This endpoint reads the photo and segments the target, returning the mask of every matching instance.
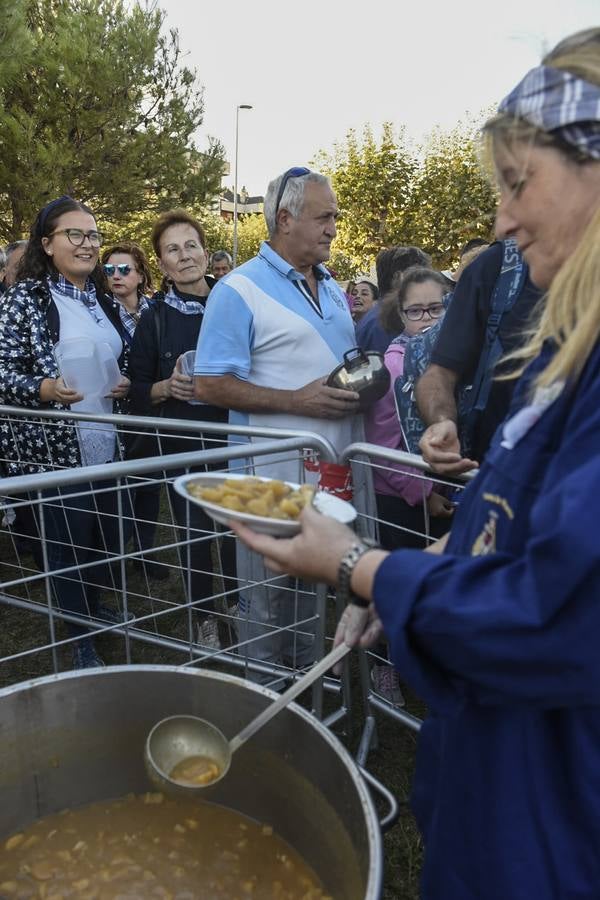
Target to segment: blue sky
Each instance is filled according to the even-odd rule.
[[[196,143],[202,148],[209,133],[225,143],[232,173],[223,183],[232,185],[236,104],[251,103],[254,109],[240,112],[239,184],[256,194],[263,194],[268,180],[290,166],[307,164],[319,149],[330,150],[352,127],[360,130],[369,122],[376,132],[385,120],[404,127],[416,143],[436,125],[445,129],[496,104],[543,54],[568,33],[600,23],[600,0],[503,0],[496,4],[464,0],[406,3],[395,0],[311,0],[231,0],[225,5],[192,3],[188,0],[157,0],[166,15],[166,26],[178,29],[188,65],[195,68],[205,89],[205,118]]]

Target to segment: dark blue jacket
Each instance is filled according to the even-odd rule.
[[[377,301],[357,324],[355,329],[356,335],[356,344],[365,352],[377,352],[384,354],[391,342],[397,335],[391,334],[384,330],[379,320],[380,305]]]
[[[412,802],[426,845],[422,898],[426,900],[595,900],[600,897],[600,550],[597,533],[600,504],[600,347],[596,347],[575,388],[565,390],[511,450],[501,446],[501,425],[479,474],[463,495],[445,555],[436,556],[406,549],[388,556],[376,575],[375,602],[391,644],[391,656],[400,673],[426,701],[432,713],[422,728]],[[549,347],[517,386],[509,416],[530,401],[526,380],[550,358]]]

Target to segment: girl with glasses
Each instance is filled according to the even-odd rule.
[[[391,379],[389,391],[365,413],[365,436],[370,443],[407,452],[396,408],[393,383],[403,374],[405,350],[411,338],[428,328],[444,314],[442,298],[446,290],[444,277],[428,267],[412,266],[399,275],[391,292],[383,299],[380,320],[385,331],[401,334],[390,343],[384,357]],[[373,478],[378,514],[381,521],[379,535],[382,546],[389,550],[404,547],[423,549],[428,543],[426,535],[438,538],[448,529],[453,508],[447,499],[435,490],[432,482],[420,477],[417,471],[392,464],[388,461],[380,460],[381,468],[373,468]],[[397,705],[403,702],[398,673],[388,664],[374,665],[371,672],[371,679],[375,691]],[[387,651],[381,646],[378,653],[384,657]]]
[[[123,373],[106,398],[96,395],[92,389],[84,395],[69,385],[62,376],[54,353],[58,343],[73,339],[85,339],[96,351],[113,356],[122,374],[126,363],[124,331],[115,308],[104,290],[104,279],[98,259],[102,237],[91,208],[66,195],[46,205],[37,215],[18,272],[19,281],[0,298],[0,395],[5,404],[35,408],[39,407],[97,413],[117,410],[129,391],[129,379]],[[118,565],[113,568],[107,560],[119,547],[117,499],[115,491],[93,493],[90,482],[70,490],[62,487],[61,496],[43,504],[49,571],[65,567],[74,567],[66,576],[50,578],[58,608],[64,611],[115,623],[123,620],[119,613],[99,602],[101,589],[118,588]],[[109,463],[121,453],[114,426],[76,426],[62,420],[48,427],[33,418],[17,420],[0,428],[0,451],[10,475]],[[87,628],[81,624],[67,624],[70,634],[80,639],[72,645],[73,666],[77,668],[103,666]],[[37,564],[43,568],[42,542],[34,538],[32,545]],[[104,559],[106,564],[80,570],[79,566]],[[31,523],[37,534],[38,521]]]
[[[407,452],[397,414],[394,393],[394,382],[403,374],[405,349],[412,338],[429,328],[444,315],[442,299],[446,291],[444,278],[437,272],[424,266],[413,266],[401,273],[391,292],[383,299],[380,320],[386,331],[400,333],[389,345],[384,358],[391,375],[390,390],[365,414],[365,434],[371,443]],[[447,519],[453,509],[446,499],[433,490],[433,482],[416,478],[415,474],[386,465],[387,470],[374,470],[374,480],[379,518],[398,527],[382,526],[380,534],[383,545],[389,550],[400,546],[421,548],[427,545],[426,539],[410,533],[429,534],[438,537],[448,528]]]

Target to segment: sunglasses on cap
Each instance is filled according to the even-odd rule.
[[[287,184],[290,179],[300,177],[309,174],[311,170],[305,167],[292,167],[283,174],[280,184],[275,205],[275,214],[278,212],[281,201]]]
[[[113,277],[116,271],[122,276],[126,276],[132,271],[132,267],[127,264],[104,264],[103,267],[104,273],[109,277]]]

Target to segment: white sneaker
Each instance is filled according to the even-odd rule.
[[[217,651],[223,649],[219,636],[218,625],[217,619],[213,616],[209,616],[198,623],[198,636],[197,643],[205,649],[213,651]]]
[[[398,672],[389,664],[373,665],[370,676],[373,691],[379,696],[397,707],[401,707],[405,705],[405,700],[400,687],[400,678]]]

